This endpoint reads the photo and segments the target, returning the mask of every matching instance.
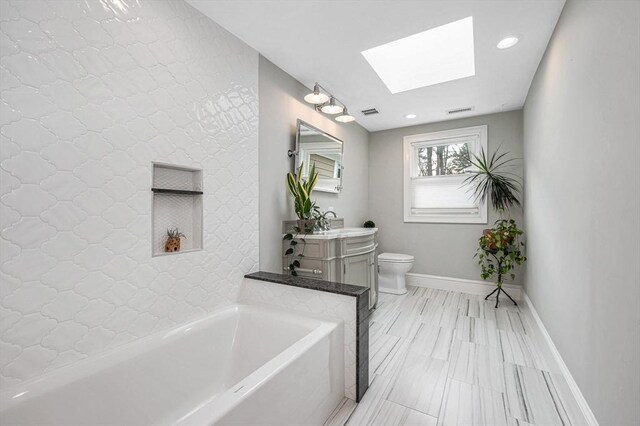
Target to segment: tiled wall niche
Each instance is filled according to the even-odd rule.
[[[160,163],[152,163],[153,177],[152,189],[153,195],[152,222],[152,248],[153,256],[172,255],[202,250],[203,234],[202,218],[203,214],[203,190],[202,177],[203,173],[201,169]],[[167,237],[167,230],[175,228],[185,235],[181,240],[180,251],[166,253],[165,248]]]
[[[235,300],[245,273],[258,268],[258,53],[180,0],[86,0],[0,1],[0,19],[0,349],[0,387],[5,388],[199,316]],[[152,257],[150,224],[152,219],[151,162],[194,166],[203,170],[203,250],[172,256]]]

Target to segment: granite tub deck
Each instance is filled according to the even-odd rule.
[[[354,285],[266,272],[256,272],[245,276],[240,295],[240,302],[254,303],[273,306],[305,313],[343,320],[345,328],[345,396],[359,402],[369,387],[369,288]]]

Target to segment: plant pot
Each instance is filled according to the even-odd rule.
[[[316,224],[316,219],[310,219],[302,220],[298,219],[297,221],[297,225],[301,233],[312,233]]]
[[[483,235],[485,239],[484,249],[490,252],[497,252],[498,248],[497,249],[495,234],[497,232],[492,229],[483,229]],[[509,246],[514,242],[514,235],[509,235],[503,240],[506,244],[505,248]]]
[[[180,238],[178,237],[168,237],[165,246],[165,252],[176,252],[180,251]]]
[[[484,229],[483,231],[483,235],[485,239],[484,249],[488,251],[493,251],[497,249],[496,244],[493,237],[493,231],[490,229]]]

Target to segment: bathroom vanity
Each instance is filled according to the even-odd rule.
[[[349,284],[366,287],[370,289],[369,309],[374,308],[377,302],[378,296],[377,250],[378,244],[377,228],[351,228],[335,227],[341,225],[342,219],[332,220],[333,229],[326,231],[319,231],[312,234],[294,234],[294,238],[297,242],[295,254],[304,253],[304,258],[295,257],[300,263],[300,267],[295,269],[299,276]],[[290,232],[296,221],[285,221],[282,228],[285,233]],[[292,257],[283,255],[283,270],[287,270]],[[289,241],[283,241],[282,248],[282,254],[290,247]]]

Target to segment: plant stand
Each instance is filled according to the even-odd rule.
[[[485,299],[486,300],[492,295],[497,292],[496,299],[496,303],[494,308],[498,308],[499,300],[499,296],[501,292],[505,294],[513,303],[513,304],[517,306],[516,302],[507,292],[503,290],[501,285],[499,285],[496,289],[486,296]]]
[[[504,293],[513,303],[513,304],[517,306],[516,302],[506,291],[502,289],[502,272],[501,274],[502,266],[502,259],[497,257],[495,253],[490,252],[494,257],[498,263],[498,277],[497,288],[485,297],[485,301],[486,300],[495,293],[497,292],[496,297],[496,303],[494,308],[498,308],[499,301],[499,297],[500,293]]]

